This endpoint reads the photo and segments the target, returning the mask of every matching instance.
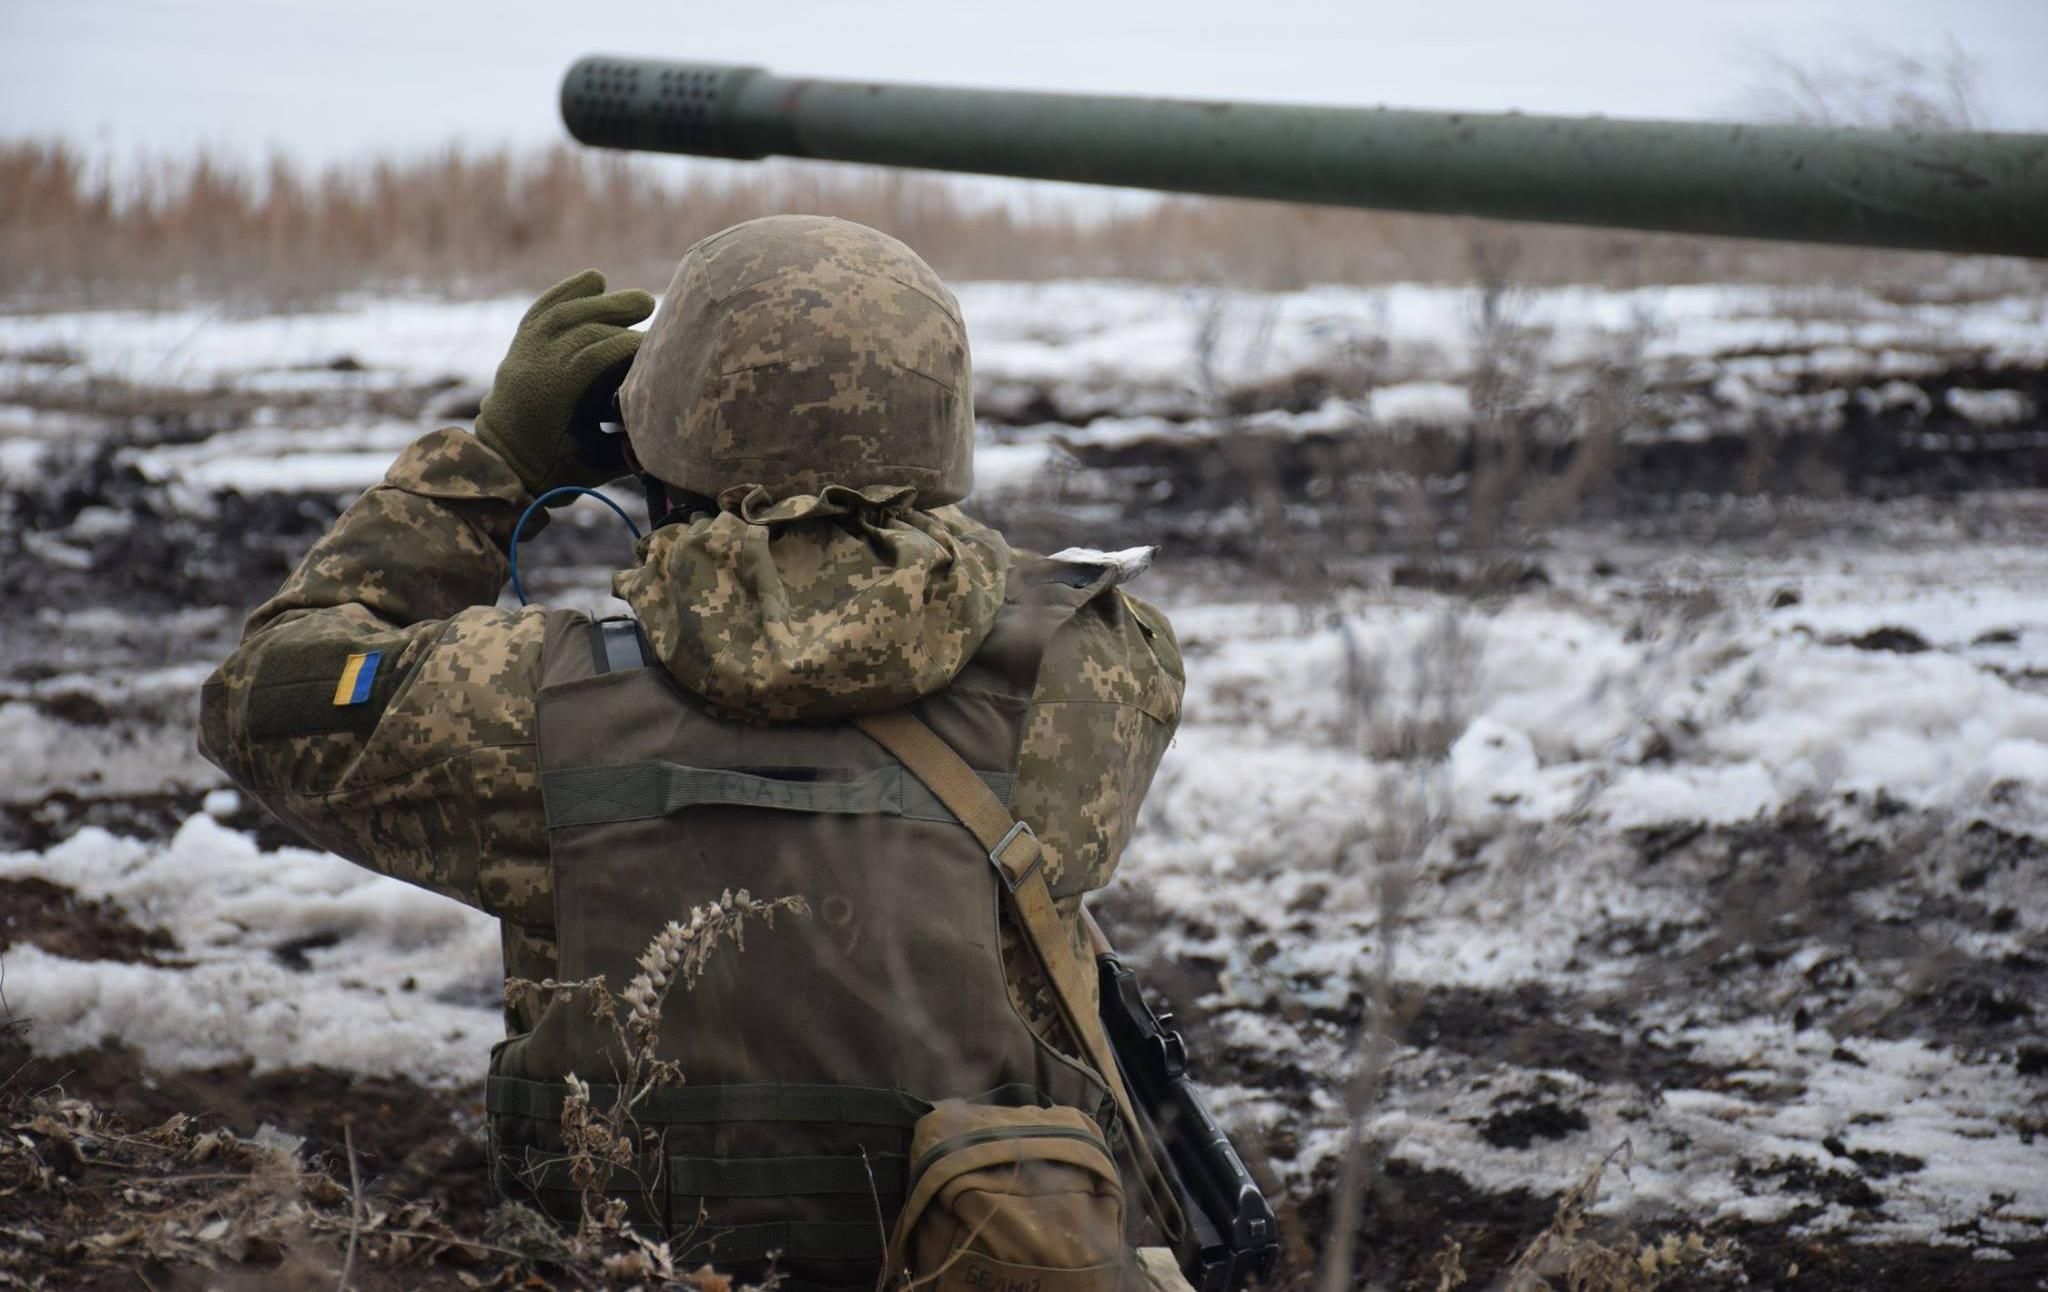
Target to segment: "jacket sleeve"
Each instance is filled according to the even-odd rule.
[[[1081,912],[1083,895],[1110,883],[1134,827],[1137,813],[1180,720],[1185,671],[1174,631],[1162,612],[1114,587],[1082,608],[1049,643],[1027,718],[1012,809],[1039,836],[1047,878],[1079,964],[1093,965],[1094,951]],[[1027,1023],[1051,1044],[1080,1059],[1082,1051],[1063,1025],[1051,984],[1007,913],[1001,923],[1002,955],[1014,1005]],[[1093,974],[1085,975],[1085,990],[1092,996],[1097,986]]]
[[[507,571],[505,547],[529,495],[500,456],[463,431],[430,432],[402,452],[381,483],[363,494],[314,546],[275,596],[253,612],[236,652],[203,684],[200,751],[242,789],[313,841],[345,858],[530,927],[552,925],[547,844],[533,731],[546,611],[494,608]]]
[[[1109,884],[1135,823],[1137,813],[1180,720],[1184,672],[1177,641],[1167,618],[1155,608],[1115,587],[1092,600],[1052,639],[1042,665],[1023,740],[1014,810],[1032,824],[1045,851],[1048,882],[1057,898],[1068,899]]]

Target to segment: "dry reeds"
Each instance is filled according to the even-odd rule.
[[[0,298],[17,307],[198,295],[249,296],[274,305],[362,287],[401,286],[456,292],[530,287],[591,263],[623,280],[661,287],[680,251],[701,236],[749,217],[778,212],[830,213],[870,224],[905,238],[949,277],[969,279],[1096,277],[1202,281],[1281,290],[1317,282],[1466,281],[1473,275],[1473,246],[1512,240],[1521,284],[1586,283],[1625,287],[1648,283],[1727,280],[1923,284],[1948,280],[1954,261],[1936,258],[1211,199],[1099,202],[1016,197],[1027,190],[865,167],[789,162],[749,165],[690,163],[556,147],[526,153],[458,151],[309,170],[280,157],[259,166],[200,153],[121,167],[64,142],[0,142]]]

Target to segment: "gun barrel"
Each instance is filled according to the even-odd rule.
[[[970,89],[785,77],[757,67],[590,56],[570,68],[561,87],[561,115],[574,138],[594,146],[752,159],[771,155],[1412,212],[1458,214],[1630,229],[2048,258],[2048,135],[1673,122],[1194,101]]]

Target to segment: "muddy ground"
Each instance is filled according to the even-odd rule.
[[[1080,444],[1058,477],[986,505],[1021,541],[1167,542],[1175,587],[1420,586],[1489,603],[1542,593],[1569,554],[1650,544],[1769,544],[1775,536],[1964,529],[2023,542],[2048,535],[2038,489],[2048,488],[2048,425],[2027,422],[1990,437],[1940,412],[1951,388],[2026,389],[2048,405],[2048,376],[1965,360],[1916,380],[1926,399],[1869,408],[1822,432],[1759,422],[1690,440],[1628,443],[1573,501],[1571,538],[1507,525],[1483,548],[1468,545],[1478,464],[1469,438],[1417,439],[1390,466],[1384,441],[1232,431],[1203,443]],[[46,851],[89,825],[143,840],[165,839],[202,810],[274,849],[292,837],[253,806],[206,798],[219,783],[190,753],[190,691],[123,688],[122,679],[219,659],[245,614],[337,512],[341,499],[320,490],[214,494],[203,509],[121,459],[135,445],[198,442],[244,424],[256,406],[245,397],[100,390],[90,405],[46,408],[84,428],[38,475],[0,488],[0,700],[69,742],[58,754],[17,750],[0,811],[0,850]],[[183,1114],[247,1137],[264,1125],[304,1138],[303,1158],[339,1173],[350,1145],[370,1195],[431,1204],[456,1233],[484,1233],[480,1091],[318,1069],[153,1071],[120,1045],[64,1055],[34,1055],[32,1030],[0,1037],[0,1075],[24,1145],[52,1142],[27,1124],[27,1093],[57,1088],[138,1129]],[[1868,917],[1856,895],[1894,881],[1885,852],[1815,816],[1792,813],[1750,824],[1658,827],[1629,836],[1644,882],[1692,866],[1730,918],[1704,938],[1625,920],[1584,934],[1606,954],[1624,943],[1648,973],[1766,995],[1786,957],[1820,932],[1872,959],[1917,953],[1909,920]],[[2048,1236],[1997,1243],[1997,1259],[1975,1258],[1967,1230],[1934,1242],[1848,1242],[1805,1226],[1830,1206],[1882,1215],[1888,1184],[1922,1164],[1842,1146],[1834,1166],[1764,1158],[1737,1166],[1756,1193],[1796,1196],[1799,1204],[1770,1222],[1718,1221],[1699,1236],[1713,1252],[1665,1284],[1693,1288],[2013,1290],[2048,1288]],[[1522,986],[1504,990],[1434,987],[1396,994],[1397,1035],[1422,1064],[1552,1070],[1645,1093],[1726,1089],[1741,1075],[1632,1025],[1627,997]],[[1822,963],[1803,970],[1808,989],[1768,1005],[1803,1027],[1834,1029],[1853,1060],[1857,1037],[1915,1037],[1995,1059],[2035,1083],[2032,1104],[2014,1111],[2048,1172],[2048,944],[1989,960],[1955,952],[1876,1018]],[[1558,1192],[1494,1187],[1394,1157],[1374,1170],[1358,1252],[1357,1282],[1396,1290],[1445,1287],[1443,1253],[1454,1243],[1473,1286],[1483,1286],[1557,1218]],[[41,1191],[0,1179],[0,1229],[18,1249],[4,1276],[52,1287],[260,1286],[333,1274],[333,1244],[256,1254],[217,1280],[192,1266],[78,1244],[121,1223],[121,1170],[86,1153]],[[177,965],[177,940],[49,880],[0,880],[0,950],[28,944],[70,959]],[[2041,873],[2042,840],[1989,820],[1952,833],[1954,884],[1912,889],[1916,920],[1940,920],[1954,944],[2014,928],[2016,911],[1985,876]],[[1204,1011],[1222,966],[1196,957],[1147,965],[1156,990],[1175,1005],[1206,1077],[1306,1109],[1321,1075],[1266,1050],[1233,1044]],[[1329,1232],[1336,1163],[1330,1158],[1282,1192],[1290,1256],[1277,1281],[1303,1285]],[[1515,1091],[1483,1121],[1481,1137],[1505,1151],[1570,1138],[1588,1125],[1572,1098]],[[557,526],[540,589],[588,585],[620,541],[607,524]],[[464,1286],[489,1260],[442,1246],[440,1257],[365,1273],[373,1286]],[[1167,917],[1140,895],[1112,892],[1101,906],[1118,940],[1144,946]],[[1697,1230],[1684,1216],[1592,1218],[1586,1237],[1619,1245]],[[1508,502],[1571,470],[1572,452],[1533,434]],[[425,386],[378,392],[379,411],[414,416],[447,392]],[[1333,1036],[1355,1035],[1368,1006],[1360,994],[1310,1020]],[[1299,1155],[1284,1123],[1246,1137],[1255,1163]],[[1925,649],[1909,632],[1855,645],[1874,652]],[[79,517],[95,507],[124,519],[81,531]],[[1032,406],[1020,424],[1058,420],[1060,408]],[[1318,391],[1281,392],[1267,406],[1315,401]],[[1428,525],[1417,524],[1415,497],[1430,497]],[[1708,382],[1670,396],[1710,400]],[[280,941],[279,964],[306,950]]]
[[[481,1092],[302,1067],[255,1072],[245,1063],[172,1073],[154,1071],[121,1047],[37,1058],[23,1032],[0,1034],[0,1103],[24,1143],[57,1158],[31,1120],[35,1092],[80,1098],[130,1132],[192,1117],[195,1130],[226,1129],[245,1139],[266,1128],[305,1140],[299,1152],[309,1167],[342,1181],[352,1151],[367,1195],[393,1210],[425,1207],[451,1234],[484,1243],[494,1202],[485,1183]],[[1704,1289],[1952,1289],[1958,1292],[2038,1290],[2048,1275],[2048,1237],[2006,1246],[2007,1261],[1971,1260],[1952,1245],[1851,1243],[1797,1232],[1800,1223],[1831,1201],[1881,1209],[1883,1178],[1921,1165],[1844,1152],[1837,1171],[1755,1163],[1760,1187],[1806,1194],[1811,1202],[1776,1224],[1718,1224],[1706,1233],[1719,1257],[1681,1271],[1664,1286]],[[127,1251],[96,1253],[80,1241],[129,1230],[152,1210],[125,1200],[124,1189],[189,1173],[154,1163],[140,1170],[89,1148],[61,1167],[54,1187],[31,1188],[0,1154],[0,1186],[20,1266],[0,1265],[32,1286],[92,1288],[319,1287],[337,1269],[332,1245],[307,1232],[294,1244],[218,1253],[214,1272],[187,1259],[151,1259],[139,1240]],[[1559,1198],[1525,1190],[1483,1191],[1455,1174],[1394,1160],[1378,1164],[1368,1198],[1356,1271],[1359,1286],[1418,1290],[1439,1288],[1445,1251],[1454,1244],[1465,1272],[1501,1271],[1556,1220]],[[1537,989],[1506,992],[1437,991],[1400,1001],[1400,1033],[1407,1044],[1469,1062],[1508,1062],[1639,1084],[1645,1090],[1711,1087],[1722,1075],[1690,1062],[1681,1048],[1617,1042],[1607,1030],[1578,1025],[1575,1003]],[[70,958],[176,963],[174,939],[136,926],[108,903],[79,899],[46,882],[0,882],[0,952],[25,941]],[[1919,1026],[1971,1046],[2017,1046],[2026,1071],[2048,1078],[2048,1048],[2039,1044],[2035,1011],[2048,979],[2048,961],[2032,960],[1991,982],[1963,980],[1937,984],[1879,1030]],[[1315,1076],[1216,1044],[1200,1009],[1202,964],[1158,965],[1153,988],[1172,1000],[1206,1076],[1283,1092],[1306,1090]],[[363,1271],[358,1287],[465,1287],[506,1270],[505,1257],[449,1241]],[[1329,1226],[1333,1169],[1299,1193],[1277,1192],[1286,1239],[1278,1286],[1305,1286]],[[1488,1119],[1484,1138],[1504,1149],[1564,1136],[1586,1124],[1565,1102],[1517,1103]],[[1595,1217],[1585,1237],[1626,1249],[1664,1236],[1658,1229]],[[1115,937],[1136,936],[1141,910],[1113,900],[1103,904]],[[1645,839],[1645,865],[1654,865],[1672,848],[1706,841]],[[544,1281],[571,1276],[545,1261],[517,1266]],[[1269,1177],[1264,1144],[1244,1143],[1255,1170]],[[1752,837],[1720,841],[1729,846],[1781,846]],[[1769,945],[1744,947],[1743,957],[1770,957]],[[299,949],[280,943],[275,954],[287,963]],[[2048,1145],[2048,1118],[2037,1118],[2038,1133]],[[1695,1232],[1674,1222],[1663,1233]]]

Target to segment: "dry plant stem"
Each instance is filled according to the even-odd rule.
[[[1570,1288],[1601,1292],[1615,1292],[1636,1287],[1654,1288],[1660,1280],[1650,1275],[1645,1282],[1636,1281],[1634,1260],[1579,1236],[1606,1170],[1618,1161],[1625,1173],[1632,1159],[1632,1142],[1624,1140],[1592,1166],[1562,1198],[1550,1224],[1529,1243],[1514,1262],[1492,1286],[1496,1292],[1547,1292],[1552,1287],[1544,1275],[1563,1274]]]
[[[344,1120],[344,1144],[350,1178],[351,1196],[351,1216],[347,1243],[342,1269],[337,1285],[337,1292],[347,1292],[353,1276],[363,1216],[363,1200],[357,1160],[353,1146],[352,1124]]]
[[[349,1120],[342,1124],[347,1175],[338,1184],[339,1159],[330,1167],[306,1166],[294,1156],[255,1145],[221,1129],[197,1134],[194,1119],[180,1113],[142,1131],[56,1087],[25,1093],[18,1085],[0,1094],[0,1122],[15,1133],[0,1137],[0,1197],[59,1192],[68,1199],[58,1212],[44,1212],[46,1231],[26,1250],[0,1244],[0,1286],[71,1286],[93,1268],[112,1280],[128,1274],[147,1287],[147,1271],[162,1269],[173,1283],[214,1286],[224,1277],[238,1286],[323,1286],[356,1287],[364,1277],[381,1284],[411,1285],[405,1271],[445,1250],[461,1248],[473,1262],[487,1252],[512,1263],[487,1274],[489,1286],[525,1286],[536,1262],[545,1262],[558,1285],[588,1287],[617,1280],[597,1277],[557,1243],[541,1254],[472,1238],[440,1223],[434,1204],[399,1203],[394,1211],[381,1208],[365,1187]],[[37,1144],[61,1148],[65,1175],[53,1172]],[[119,1204],[93,1201],[110,1188],[123,1191]],[[223,1169],[180,1172],[179,1166],[206,1162]],[[102,1171],[118,1174],[112,1183],[95,1177]],[[9,1278],[27,1268],[30,1279]]]
[[[1407,856],[1377,860],[1380,941],[1377,950],[1364,1050],[1359,1067],[1346,1087],[1344,1102],[1349,1126],[1334,1209],[1334,1226],[1321,1280],[1323,1292],[1344,1292],[1350,1285],[1369,1178],[1366,1124],[1379,1097],[1382,1076],[1391,1055],[1396,1018],[1394,1005],[1395,943],[1410,884]]]
[[[1010,279],[1114,277],[1186,282],[1195,277],[1274,291],[1313,284],[1468,281],[1467,245],[1476,230],[1496,239],[1510,232],[1528,252],[1518,272],[1525,283],[1595,282],[1622,288],[1674,282],[1831,282],[1913,293],[1952,277],[1955,258],[1541,226],[1219,199],[1170,198],[1098,219],[1077,219],[1063,203],[1032,210],[987,202],[973,183],[832,165],[779,162],[680,180],[659,161],[562,147],[517,153],[458,150],[311,171],[281,157],[251,166],[196,152],[145,168],[61,142],[0,143],[0,292],[67,302],[178,298],[197,283],[291,304],[310,304],[378,282],[457,289],[537,287],[589,262],[618,277],[659,289],[683,246],[712,231],[759,215],[790,211],[841,215],[904,237],[949,277]],[[2006,281],[2038,280],[2037,268],[1998,261]]]
[[[640,1171],[642,1130],[633,1112],[657,1089],[682,1084],[680,1065],[657,1057],[663,1011],[675,986],[692,990],[716,949],[726,942],[743,951],[746,921],[756,918],[772,930],[776,913],[808,914],[807,904],[796,896],[761,902],[742,888],[691,910],[685,922],[672,921],[656,933],[636,961],[640,971],[615,995],[601,977],[570,982],[509,979],[504,989],[509,1002],[532,1002],[547,997],[559,1005],[580,1001],[595,1019],[611,1028],[619,1056],[613,1057],[613,1097],[604,1108],[593,1103],[591,1085],[575,1073],[567,1074],[560,1126],[570,1177],[579,1192],[579,1220],[569,1248],[580,1257],[594,1253],[610,1237],[626,1242],[632,1250],[615,1259],[634,1259],[645,1272],[670,1269],[669,1245],[640,1236],[626,1223],[627,1200],[613,1195],[613,1180],[622,1175],[631,1179],[652,1213],[661,1181],[659,1166],[651,1179]]]
[[[460,1247],[521,1260],[531,1259],[528,1254],[506,1247],[477,1240],[418,1230],[397,1228],[382,1228],[377,1231],[381,1237],[402,1237]]]
[[[884,1254],[884,1267],[881,1277],[886,1278],[892,1276],[894,1271],[887,1269],[887,1255],[889,1247],[889,1236],[879,1195],[879,1190],[866,1147],[862,1146],[861,1150],[864,1170],[869,1181],[871,1201],[874,1205],[879,1245]]]
[[[1435,1292],[1454,1292],[1465,1284],[1467,1276],[1462,1264],[1463,1248],[1454,1238],[1446,1237],[1435,1262],[1439,1279]]]
[[[1480,658],[1471,635],[1455,615],[1445,615],[1417,650],[1410,692],[1399,697],[1400,713],[1382,715],[1389,696],[1380,661],[1359,641],[1348,621],[1339,621],[1346,659],[1342,698],[1344,739],[1361,758],[1400,757],[1413,772],[1412,789],[1399,780],[1384,781],[1371,823],[1357,826],[1339,857],[1369,856],[1375,882],[1378,940],[1359,1062],[1345,1089],[1346,1140],[1333,1210],[1333,1226],[1320,1282],[1324,1292],[1341,1292],[1350,1286],[1370,1178],[1370,1147],[1366,1127],[1379,1098],[1399,1026],[1395,1000],[1397,942],[1415,871],[1444,824],[1439,787],[1443,757],[1465,723],[1463,708]]]

